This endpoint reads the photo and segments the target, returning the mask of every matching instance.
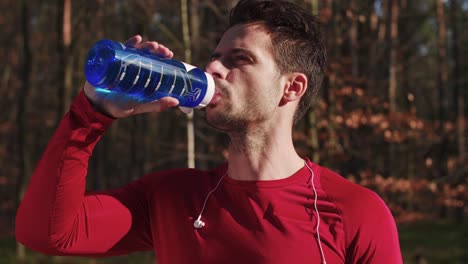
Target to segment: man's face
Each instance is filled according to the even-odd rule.
[[[213,100],[206,108],[206,119],[211,126],[227,132],[242,130],[251,125],[256,125],[272,119],[281,100],[283,79],[273,57],[271,39],[263,24],[248,24],[244,25],[237,25],[229,29],[223,36],[213,54],[211,61],[206,67],[206,71],[214,77],[217,91]]]

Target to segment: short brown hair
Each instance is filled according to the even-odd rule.
[[[263,22],[270,32],[273,45],[273,55],[281,73],[294,72],[300,72],[305,74],[308,79],[308,86],[305,94],[301,99],[294,116],[294,122],[300,119],[311,105],[317,93],[321,86],[324,77],[326,60],[326,49],[322,41],[321,24],[317,18],[300,7],[292,3],[280,0],[240,0],[235,7],[231,10],[229,24],[230,27],[240,24],[245,24],[257,22]]]

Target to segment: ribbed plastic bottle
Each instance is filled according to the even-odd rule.
[[[88,53],[85,64],[85,75],[88,82],[95,87],[105,92],[115,92],[124,93],[134,99],[144,102],[154,101],[166,96],[174,97],[179,100],[179,105],[184,112],[188,113],[194,108],[203,108],[210,102],[214,94],[215,88],[213,79],[209,74],[198,68],[189,64],[175,60],[159,57],[153,54],[134,48],[128,47],[119,42],[104,39],[97,42],[92,46]]]

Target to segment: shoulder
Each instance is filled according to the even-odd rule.
[[[335,172],[321,166],[320,182],[321,186],[331,201],[336,205],[338,210],[342,213],[342,217],[350,221],[356,220],[360,222],[366,221],[366,216],[374,219],[381,217],[388,217],[390,212],[387,206],[378,194],[371,190],[348,180]]]
[[[401,263],[401,258],[399,244],[398,233],[394,219],[388,207],[378,194],[367,188],[351,182],[338,174],[323,167],[320,176],[320,184],[327,196],[341,214],[345,236],[346,253],[347,259],[377,261],[374,263]]]

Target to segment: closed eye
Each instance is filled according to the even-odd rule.
[[[216,52],[211,56],[210,61],[221,60],[223,64],[226,68],[230,68],[242,66],[250,64],[254,64],[256,62],[256,58],[254,54],[248,50],[241,48],[235,48],[231,50],[230,50],[228,54],[225,54],[228,56],[222,56],[221,53]]]
[[[252,59],[250,57],[243,55],[235,55],[233,59],[234,64],[239,64],[243,65],[245,64],[249,64],[253,63]]]

